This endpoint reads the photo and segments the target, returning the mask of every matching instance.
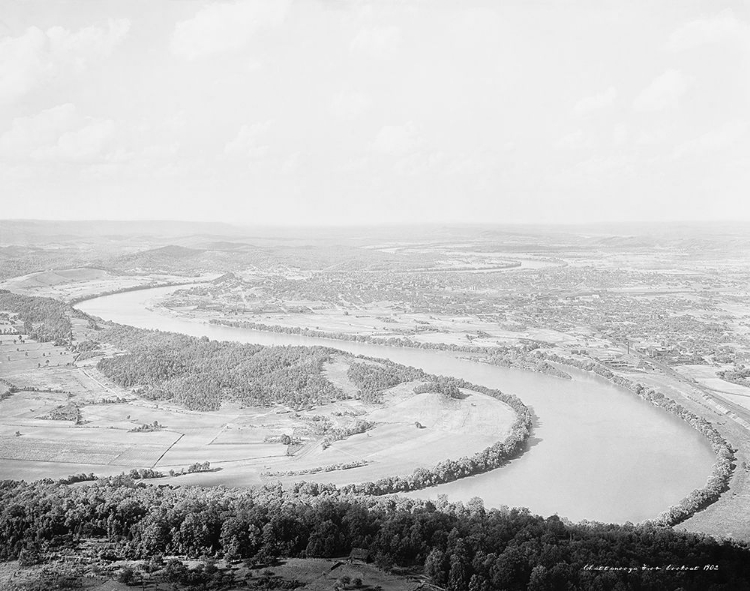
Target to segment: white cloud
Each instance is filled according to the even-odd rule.
[[[650,145],[655,145],[663,143],[667,138],[665,130],[656,130],[654,131],[641,131],[637,139],[636,140],[636,144],[641,146]]]
[[[613,134],[613,143],[617,146],[621,146],[628,142],[629,134],[628,128],[625,124],[621,123],[615,126]]]
[[[0,158],[9,161],[66,162],[84,162],[108,159],[123,159],[125,151],[115,148],[112,141],[115,137],[117,125],[113,120],[84,117],[78,114],[73,104],[65,104],[41,112],[33,116],[17,118],[12,122],[11,129],[0,137]]]
[[[151,162],[155,160],[162,160],[171,158],[177,153],[180,147],[180,143],[175,141],[167,145],[163,145],[155,144],[144,147],[139,156],[146,162]]]
[[[613,105],[617,96],[617,90],[611,85],[607,90],[597,94],[583,98],[574,106],[574,111],[577,115],[582,116],[597,110],[603,109],[612,105]]]
[[[498,155],[491,153],[476,153],[474,154],[461,154],[451,159],[446,165],[444,170],[446,175],[468,175],[472,176],[485,175],[492,172],[498,168]]]
[[[294,152],[289,156],[282,161],[280,163],[279,169],[282,174],[287,175],[292,175],[298,172],[302,164],[302,155],[298,152]]]
[[[258,159],[262,158],[268,154],[269,147],[260,143],[261,137],[267,132],[271,125],[271,121],[266,121],[247,125],[243,125],[240,129],[236,137],[226,144],[224,150],[225,155],[232,158],[241,158]]]
[[[31,27],[20,37],[2,39],[0,43],[0,101],[9,102],[25,95],[49,69],[49,65],[44,58],[48,40],[44,32],[35,27]]]
[[[67,103],[43,111],[33,116],[21,117],[14,119],[9,130],[0,137],[0,156],[4,159],[17,159],[25,157],[31,152],[41,146],[50,145],[57,141],[61,134],[74,128],[78,121],[74,104]]]
[[[564,149],[578,149],[592,146],[591,145],[591,140],[584,133],[581,129],[577,129],[561,138],[557,143],[557,147]]]
[[[84,71],[90,64],[102,61],[110,55],[115,47],[126,38],[131,23],[126,19],[108,21],[107,27],[93,26],[84,28],[74,32],[61,27],[52,27],[45,32],[36,27],[30,27],[21,36],[5,38],[0,43],[0,102],[11,102],[22,97],[43,81],[64,73],[71,69],[76,73]]]
[[[130,22],[126,19],[108,21],[107,29],[95,26],[88,27],[72,32],[62,27],[52,27],[47,32],[50,44],[50,50],[51,54],[70,62],[79,70],[84,68],[87,62],[108,57],[117,45],[124,40],[130,30]]]
[[[750,26],[736,18],[729,8],[712,17],[700,18],[682,25],[670,35],[667,45],[668,50],[676,52],[681,51],[705,44],[733,41],[750,42]]]
[[[690,155],[695,155],[722,150],[730,146],[744,136],[748,128],[748,121],[741,120],[729,123],[718,129],[710,131],[697,138],[681,143],[675,150],[673,157],[677,159]]]
[[[379,59],[390,58],[395,55],[399,45],[400,39],[400,29],[395,26],[364,29],[360,30],[351,42],[351,49]]]
[[[106,153],[104,157],[89,163],[88,166],[80,168],[80,177],[85,180],[96,180],[122,178],[131,178],[152,179],[162,177],[164,169],[174,164],[173,160],[180,147],[180,143],[175,141],[169,144],[155,144],[147,145],[140,150],[130,151],[120,148],[114,149]],[[190,172],[186,167],[185,172]]]
[[[398,174],[414,176],[427,173],[433,173],[445,166],[445,154],[438,152],[423,153],[417,152],[407,154],[395,162],[394,169]]]
[[[351,120],[355,119],[368,110],[371,106],[372,102],[368,96],[362,93],[353,91],[342,91],[333,96],[331,103],[331,110],[333,114],[343,119]]]
[[[195,59],[229,51],[241,49],[260,28],[278,26],[284,21],[290,4],[289,0],[245,0],[233,3],[216,3],[206,5],[190,19],[177,23],[171,41],[170,48],[175,55],[189,59]]]
[[[38,178],[38,171],[36,171],[31,167],[27,165],[7,165],[0,162],[0,180],[7,182],[21,182],[36,178]]]
[[[420,145],[420,140],[415,125],[411,122],[401,126],[384,126],[378,133],[372,146],[375,151],[387,155],[404,155],[416,149]]]
[[[92,119],[78,129],[61,134],[57,141],[54,145],[41,147],[31,152],[30,157],[35,160],[46,161],[87,162],[97,160],[106,156],[105,149],[115,133],[115,122],[109,119]]]
[[[598,179],[624,173],[631,168],[632,164],[629,157],[623,155],[605,156],[595,155],[588,159],[578,163],[573,167],[572,172],[573,176],[580,175],[591,178]]]
[[[670,69],[659,76],[634,99],[633,107],[638,111],[655,111],[662,110],[676,104],[685,93],[689,86],[691,81],[678,70]]]

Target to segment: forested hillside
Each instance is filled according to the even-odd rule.
[[[382,391],[395,386],[401,383],[417,379],[422,379],[426,376],[423,371],[386,362],[376,364],[359,362],[350,363],[347,373],[348,378],[359,388],[360,397],[367,402],[379,402]]]
[[[304,484],[284,493],[279,486],[252,490],[155,487],[135,484],[124,476],[80,488],[41,481],[30,484],[6,481],[0,484],[0,559],[23,556],[26,561],[83,537],[99,540],[107,549],[108,559],[147,558],[165,553],[191,556],[214,555],[265,562],[276,556],[345,556],[354,548],[366,548],[382,566],[422,565],[433,582],[452,591],[484,590],[633,589],[662,591],[666,589],[739,591],[750,588],[750,550],[745,546],[651,525],[567,524],[555,516],[545,519],[522,509],[485,509],[477,498],[466,506],[398,498],[378,499],[345,495],[331,486]]]
[[[266,405],[282,403],[301,408],[311,404],[320,404],[343,397],[343,392],[321,374],[323,364],[330,359],[331,351],[321,347],[270,347],[213,341],[183,335],[118,326],[104,330],[98,338],[128,352],[99,362],[98,368],[122,387],[136,387],[145,398],[171,400],[195,410],[217,410],[223,401],[229,400],[251,405]]]
[[[69,314],[73,312],[66,304],[50,298],[32,297],[14,294],[6,290],[0,290],[0,311],[16,313],[23,324],[23,331],[32,339],[42,342],[55,341],[56,344],[68,344],[72,338]]]

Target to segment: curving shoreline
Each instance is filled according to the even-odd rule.
[[[515,417],[507,437],[476,453],[469,457],[443,460],[430,469],[419,468],[407,476],[395,476],[382,478],[375,482],[367,482],[342,486],[341,490],[345,492],[374,495],[380,495],[417,490],[490,471],[505,464],[522,453],[532,430],[532,412],[518,397],[501,391],[474,384],[458,378],[437,376],[387,359],[357,355],[353,358],[375,361],[387,366],[401,368],[412,371],[418,375],[418,379],[429,382],[437,382],[481,393],[496,399],[513,409]],[[153,332],[149,329],[133,328],[133,330],[144,332]],[[198,337],[182,335],[191,340],[200,341]]]
[[[473,384],[461,379],[449,377],[443,380],[458,388],[469,389],[492,397],[504,403],[514,411],[516,417],[506,438],[470,456],[457,459],[447,459],[428,469],[420,468],[410,475],[382,478],[375,482],[368,482],[342,486],[343,491],[379,495],[417,490],[490,471],[505,464],[511,459],[521,454],[532,431],[532,412],[517,396],[503,393],[499,390]],[[117,290],[118,294],[154,288],[158,286],[139,286]],[[437,380],[439,377],[418,370],[425,380]],[[387,359],[376,358],[378,362],[393,366],[399,365]],[[359,358],[376,359],[360,355]],[[168,285],[161,285],[157,287],[171,287]],[[89,315],[79,310],[80,314]],[[149,330],[136,328],[135,330]],[[198,338],[187,336],[191,339]]]
[[[592,360],[583,362],[553,354],[538,351],[532,354],[542,361],[562,364],[598,375],[614,384],[625,388],[656,407],[661,408],[680,419],[701,434],[708,442],[717,459],[703,487],[694,490],[678,503],[668,508],[655,518],[647,521],[658,525],[671,526],[679,524],[718,500],[727,489],[734,470],[735,450],[708,421],[689,411],[661,392],[615,374],[604,366]],[[298,327],[288,327],[243,321],[234,321],[211,319],[208,323],[230,327],[297,335],[399,347],[485,354],[497,354],[497,348],[448,344],[419,343],[405,337],[375,337],[368,335],[353,335],[328,332]],[[510,364],[506,366],[569,379],[569,374],[543,371],[544,365],[533,366],[527,363],[521,367]],[[389,488],[397,488],[389,492],[404,492],[417,489],[404,488],[408,483],[392,483]],[[428,485],[442,484],[451,480],[445,480]]]
[[[707,439],[716,456],[716,461],[704,487],[693,491],[676,505],[671,506],[650,522],[660,525],[671,526],[679,524],[718,500],[722,493],[726,492],[735,467],[735,450],[707,420],[693,413],[659,391],[615,374],[603,365],[593,361],[581,361],[539,351],[536,355],[548,361],[562,364],[595,374],[636,394],[639,398],[676,416],[700,433]]]
[[[260,332],[293,334],[300,335],[304,337],[313,337],[324,338],[330,341],[359,341],[363,343],[368,342],[378,345],[395,345],[394,349],[402,348],[405,349],[427,349],[469,353],[474,355],[467,355],[466,359],[472,359],[476,361],[475,355],[479,354],[488,354],[502,352],[506,350],[504,349],[492,346],[480,346],[433,344],[424,345],[420,343],[416,343],[408,339],[401,338],[397,339],[384,339],[376,337],[349,335],[342,339],[336,339],[337,335],[320,331],[315,331],[294,327],[286,327],[272,326],[253,323],[243,323],[227,321],[215,320],[204,324],[223,325],[230,327],[249,328],[254,328]],[[706,438],[697,436],[696,440],[702,440],[705,447],[708,462],[704,462],[705,466],[700,472],[696,473],[697,478],[690,484],[690,488],[682,488],[681,494],[673,496],[670,502],[674,502],[675,498],[679,499],[685,495],[685,491],[700,487],[706,473],[710,472],[714,463],[712,459],[715,455],[711,450],[711,446],[706,444]],[[406,476],[405,482],[398,482],[389,480],[385,483],[382,478],[378,483],[373,483],[373,487],[378,486],[389,490],[394,489],[398,492],[408,490],[412,485]],[[622,518],[634,522],[641,522],[649,520],[651,516],[658,514],[667,503],[660,506],[654,503],[650,503],[651,508],[648,512],[642,513],[635,518]],[[513,472],[514,475],[522,474],[521,479],[532,482],[537,480],[533,477],[528,475],[528,471],[525,469],[526,463],[521,463]],[[513,504],[519,506],[527,506],[522,499],[514,499]],[[228,334],[218,337],[223,340],[235,340],[228,332]],[[538,501],[544,502],[545,495],[531,495]],[[684,512],[680,519],[673,519],[674,523],[684,519],[688,516]],[[450,475],[441,482],[449,482],[455,479]],[[432,373],[445,373],[436,367],[432,369]],[[554,452],[550,455],[554,457],[564,457],[564,453],[560,455]],[[382,357],[379,353],[368,352],[368,355]],[[327,344],[317,343],[323,346],[328,346],[335,347],[335,343]],[[544,454],[546,464],[548,463],[550,454]],[[513,487],[518,480],[518,477],[510,481]],[[463,355],[454,356],[456,360],[460,360],[465,357]],[[167,331],[174,330],[181,332],[179,328],[166,328]],[[407,365],[413,365],[407,360],[411,358],[406,356],[407,361],[403,362]],[[522,357],[533,359],[534,356],[529,356],[528,353]],[[608,521],[615,518],[606,517],[602,521]],[[686,417],[676,417],[681,419],[680,424],[684,421]],[[583,516],[579,519],[590,519],[590,517]],[[445,470],[445,465],[440,465],[441,470]],[[604,406],[600,411],[607,412]],[[472,380],[472,382],[477,383],[478,378]],[[648,460],[650,465],[654,463],[652,460]],[[545,509],[554,512],[554,508]],[[644,449],[642,453],[650,453]],[[271,338],[271,342],[277,342]],[[528,375],[530,372],[522,372]],[[188,330],[187,335],[192,332]],[[545,373],[536,371],[535,373]],[[176,314],[177,318],[181,315]],[[432,485],[431,481],[428,486]],[[572,500],[571,496],[568,501]],[[528,347],[524,349],[528,351]],[[488,482],[485,478],[484,482]]]
[[[418,490],[450,482],[496,469],[522,454],[532,431],[532,412],[518,397],[501,391],[470,383],[462,379],[450,377],[444,377],[442,383],[477,392],[495,398],[510,407],[516,413],[516,418],[511,427],[510,434],[502,441],[497,442],[470,457],[444,460],[431,469],[418,468],[410,475],[405,477],[397,476],[383,478],[375,482],[369,482],[341,486],[340,490],[347,493],[381,495]],[[387,359],[377,359],[377,361],[391,365],[399,365]],[[440,377],[425,373],[424,378],[431,379]],[[376,359],[371,357],[359,356],[359,358]]]
[[[71,299],[65,302],[71,306],[74,306],[87,301],[103,297],[124,293],[160,288],[171,287],[190,286],[203,283],[208,283],[212,280],[205,280],[203,281],[175,282],[152,283],[139,285],[101,292],[79,296]]]

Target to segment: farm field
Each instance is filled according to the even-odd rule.
[[[696,366],[683,366],[679,368],[680,373],[694,379],[699,383],[712,391],[719,396],[726,399],[731,402],[750,410],[750,388],[723,380],[716,375],[717,370],[725,368],[698,365]]]
[[[70,351],[60,347],[56,347],[51,343],[39,343],[25,339],[23,343],[19,340],[24,335],[0,335],[0,376],[18,376],[26,373],[28,379],[34,380],[38,383],[43,383],[47,380],[54,382],[56,378],[52,377],[55,368],[69,366],[73,361],[74,356]]]
[[[470,455],[506,437],[514,417],[513,411],[489,396],[466,390],[464,399],[448,399],[442,395],[430,393],[411,395],[415,383],[400,385],[388,391],[385,404],[362,417],[376,422],[377,426],[369,431],[333,443],[326,449],[316,445],[306,453],[301,453],[286,465],[277,469],[304,470],[317,466],[359,461],[369,462],[366,466],[340,471],[305,474],[305,479],[340,484],[375,480],[394,475],[405,476],[420,468],[428,468],[447,458],[457,458]],[[280,478],[281,482],[299,479],[293,476]],[[417,422],[425,428],[416,428]]]
[[[357,399],[357,389],[347,376],[348,362],[342,357],[336,357],[324,367],[324,373],[348,398],[298,411],[282,406],[253,408],[226,402],[218,412],[193,411],[169,402],[145,400],[114,384],[96,369],[97,356],[76,362],[70,348],[8,335],[0,345],[5,361],[0,367],[0,376],[18,389],[0,400],[0,473],[5,477],[30,480],[45,477],[59,478],[83,472],[104,476],[148,467],[169,475],[160,481],[190,484],[246,486],[276,480],[289,483],[303,479],[343,484],[370,481],[393,475],[407,476],[417,468],[429,468],[443,460],[471,455],[506,437],[516,415],[508,406],[489,396],[465,390],[461,400],[434,393],[413,394],[420,381],[401,384],[384,392],[382,403],[369,404]],[[324,422],[331,428],[346,427],[358,420],[374,423],[368,431],[323,445],[324,433],[319,427]],[[212,471],[181,474],[192,464],[209,462]],[[355,463],[361,464],[354,468],[325,471],[326,467]]]

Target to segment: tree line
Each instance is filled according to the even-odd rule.
[[[736,460],[735,449],[709,421],[693,413],[659,391],[615,374],[604,366],[591,360],[578,360],[540,351],[538,356],[553,362],[564,364],[597,374],[615,384],[630,390],[642,399],[678,417],[706,438],[716,456],[716,460],[704,487],[693,491],[677,504],[669,508],[656,518],[656,522],[665,525],[675,525],[689,518],[697,512],[718,500],[722,493],[728,490]]]
[[[148,486],[123,476],[81,487],[62,485],[47,480],[31,483],[0,481],[0,559],[15,559],[21,554],[44,556],[84,538],[100,541],[110,560],[149,559],[157,555],[208,556],[243,559],[266,565],[276,557],[332,557],[348,555],[354,547],[367,549],[381,567],[406,566],[422,568],[434,583],[450,591],[601,589],[682,590],[741,590],[750,588],[750,549],[743,544],[715,540],[708,536],[677,531],[650,523],[621,525],[594,523],[572,524],[554,515],[546,519],[519,508],[485,509],[480,499],[454,504],[402,498],[377,498],[349,495],[329,485],[300,484],[288,492],[278,486],[250,489]]]
[[[48,342],[52,341],[57,345],[65,345],[70,344],[72,337],[72,327],[69,316],[71,309],[68,305],[51,298],[26,296],[15,294],[7,290],[0,290],[0,310],[16,313],[24,326],[24,332],[30,338],[39,342]]]
[[[745,367],[742,363],[733,369],[729,369],[717,371],[716,375],[720,378],[728,382],[733,383],[747,387],[750,387],[750,367]]]
[[[363,401],[370,403],[380,403],[383,391],[405,382],[424,378],[426,374],[422,370],[382,361],[376,362],[352,362],[347,371],[347,377],[357,386],[359,395]]]

